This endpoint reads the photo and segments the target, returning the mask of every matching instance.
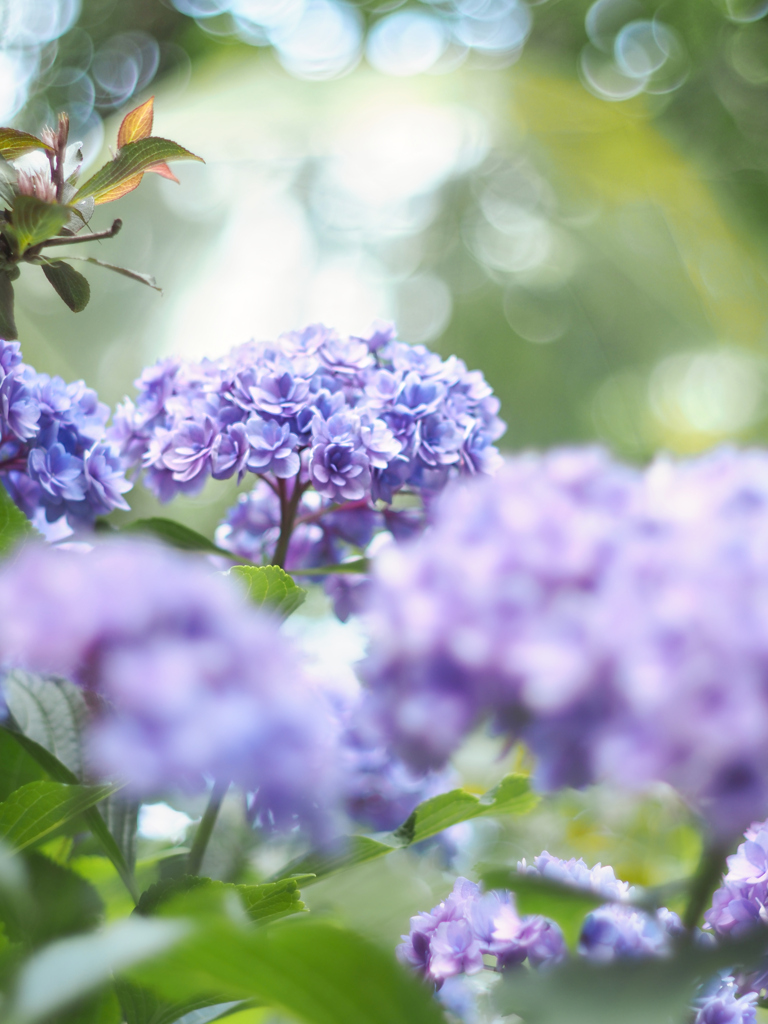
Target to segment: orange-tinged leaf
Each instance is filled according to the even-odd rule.
[[[178,178],[174,174],[165,162],[159,162],[147,168],[147,172],[152,172],[157,173],[163,177],[178,183],[180,183]]]
[[[153,124],[153,113],[154,95],[147,101],[125,115],[118,133],[117,142],[118,148],[122,148],[125,144],[145,138],[151,135]]]
[[[116,157],[101,168],[80,188],[71,200],[75,202],[91,195],[97,204],[116,198],[115,189],[160,162],[178,159],[190,159],[204,162],[197,156],[172,141],[157,137],[152,136],[123,145]],[[137,186],[131,182],[132,189]]]
[[[95,204],[99,205],[119,199],[137,188],[143,177],[143,172],[126,179],[95,200]]]

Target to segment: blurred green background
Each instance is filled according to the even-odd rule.
[[[181,186],[147,175],[139,191],[96,212],[99,228],[119,214],[126,224],[119,238],[99,244],[100,256],[156,275],[163,296],[96,268],[88,270],[95,297],[85,312],[72,316],[33,267],[18,282],[19,324],[25,358],[39,369],[87,379],[110,404],[123,397],[143,365],[166,353],[217,354],[250,337],[268,337],[318,319],[350,331],[364,330],[376,316],[397,321],[402,338],[461,356],[484,371],[502,401],[507,449],[598,439],[628,458],[643,459],[659,448],[691,453],[728,439],[760,442],[766,433],[766,343],[768,339],[768,3],[763,0],[437,0],[433,2],[305,0],[0,0],[0,112],[3,120],[36,132],[65,106],[92,162],[106,154],[124,112],[155,93],[157,134],[176,139],[204,157],[206,165],[176,164]],[[192,501],[177,503],[178,516],[210,530],[233,495],[218,485]],[[152,504],[135,492],[142,513]]]

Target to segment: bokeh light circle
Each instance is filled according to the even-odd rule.
[[[431,14],[408,9],[391,14],[377,22],[369,32],[366,53],[369,64],[383,73],[398,76],[407,76],[425,72],[435,65],[448,47],[448,32],[444,22]]]

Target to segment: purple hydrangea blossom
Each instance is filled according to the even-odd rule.
[[[95,517],[107,514],[116,508],[129,508],[123,496],[132,487],[125,477],[117,451],[104,440],[109,409],[82,380],[68,384],[60,378],[41,374],[22,362],[18,343],[0,340],[0,480],[25,513],[46,533],[46,524],[63,520],[74,528],[92,523]]]
[[[519,917],[513,892],[482,892],[477,885],[460,876],[448,898],[429,911],[411,917],[409,933],[397,948],[398,959],[434,985],[439,994],[447,978],[458,988],[440,1000],[450,1007],[454,997],[464,1006],[470,991],[459,984],[460,978],[485,969],[500,972],[518,969],[526,960],[533,969],[552,969],[570,957],[559,925],[540,915]],[[586,915],[574,956],[605,964],[614,960],[663,957],[672,954],[674,940],[685,934],[677,914],[663,907],[652,915],[624,902],[634,892],[627,883],[617,879],[612,868],[598,865],[590,870],[582,860],[562,861],[545,851],[528,866],[524,860],[518,864],[518,871],[538,873],[551,880],[610,895],[612,901]],[[734,976],[722,973],[697,988],[690,1010],[694,1024],[754,1024],[757,993],[747,993]],[[483,956],[496,958],[495,968],[483,960]]]
[[[483,893],[476,884],[460,876],[448,898],[428,912],[412,917],[410,933],[397,948],[397,957],[428,979],[440,986],[445,979],[461,973],[473,974],[483,968],[483,954],[494,956],[502,967],[522,962],[527,958],[536,966],[559,962],[565,955],[565,944],[559,926],[539,916],[518,916],[512,893]]]
[[[223,479],[250,471],[278,491],[278,481],[285,481],[286,495],[297,486],[321,496],[315,523],[337,504],[367,524],[375,514],[377,531],[384,529],[382,514],[373,510],[375,500],[390,504],[403,491],[412,503],[425,505],[454,476],[496,471],[499,456],[493,444],[503,432],[498,403],[484,379],[453,357],[445,361],[422,346],[411,347],[395,339],[393,327],[377,323],[368,338],[343,337],[319,324],[282,335],[276,342],[248,343],[215,360],[163,360],[135,381],[139,392],[135,402],[128,399],[117,409],[110,435],[128,466],[137,468],[149,488],[163,501],[200,490],[209,475]],[[258,549],[267,562],[275,555],[282,516],[261,531],[242,517],[240,507],[225,525],[220,542],[244,558]],[[349,554],[349,541],[324,528],[318,540],[326,544],[325,559],[316,560],[322,548],[315,546],[305,567],[336,563]],[[359,607],[366,588],[346,582],[333,584],[340,612],[346,616]],[[263,488],[257,484],[255,503],[262,502]],[[307,512],[297,509],[298,528]]]
[[[763,582],[768,575],[768,454],[725,449],[686,463],[659,458],[644,472],[621,466],[598,449],[574,449],[516,458],[493,480],[454,484],[433,504],[431,529],[413,544],[391,545],[379,556],[370,597],[371,653],[364,670],[370,686],[369,719],[416,769],[441,766],[469,730],[486,719],[498,730],[524,740],[537,757],[536,780],[543,789],[606,780],[636,788],[658,779],[672,784],[705,818],[714,833],[728,837],[768,811],[768,639]]]
[[[737,853],[727,858],[728,870],[719,889],[714,893],[712,906],[705,916],[706,923],[720,936],[740,937],[756,926],[768,924],[768,822],[755,823],[745,834],[745,842],[738,846]]]
[[[122,540],[99,543],[87,554],[31,544],[0,572],[0,657],[5,665],[66,676],[92,692],[97,712],[89,730],[88,745],[92,766],[97,773],[122,780],[135,795],[147,796],[172,786],[202,786],[204,776],[233,781],[249,792],[262,823],[290,829],[297,820],[331,832],[334,808],[339,803],[336,726],[323,698],[307,681],[288,641],[278,634],[278,621],[250,607],[237,584],[214,572],[202,561],[152,544]]]
[[[694,1004],[696,1015],[692,1024],[755,1024],[757,993],[740,994],[738,985],[733,977],[725,975],[715,978],[698,992]]]

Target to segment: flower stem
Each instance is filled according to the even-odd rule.
[[[298,506],[302,495],[307,486],[301,484],[298,475],[294,478],[293,491],[288,499],[286,485],[284,479],[279,479],[278,484],[281,512],[280,532],[271,564],[284,568],[285,561],[291,536],[294,528]]]
[[[192,875],[197,875],[201,868],[207,846],[215,825],[222,802],[230,784],[228,780],[224,782],[215,780],[210,796],[208,804],[198,827],[187,861],[187,874]]]
[[[715,843],[704,848],[696,873],[692,880],[688,902],[684,916],[683,923],[690,936],[697,925],[706,906],[723,873],[728,848],[722,843]]]

